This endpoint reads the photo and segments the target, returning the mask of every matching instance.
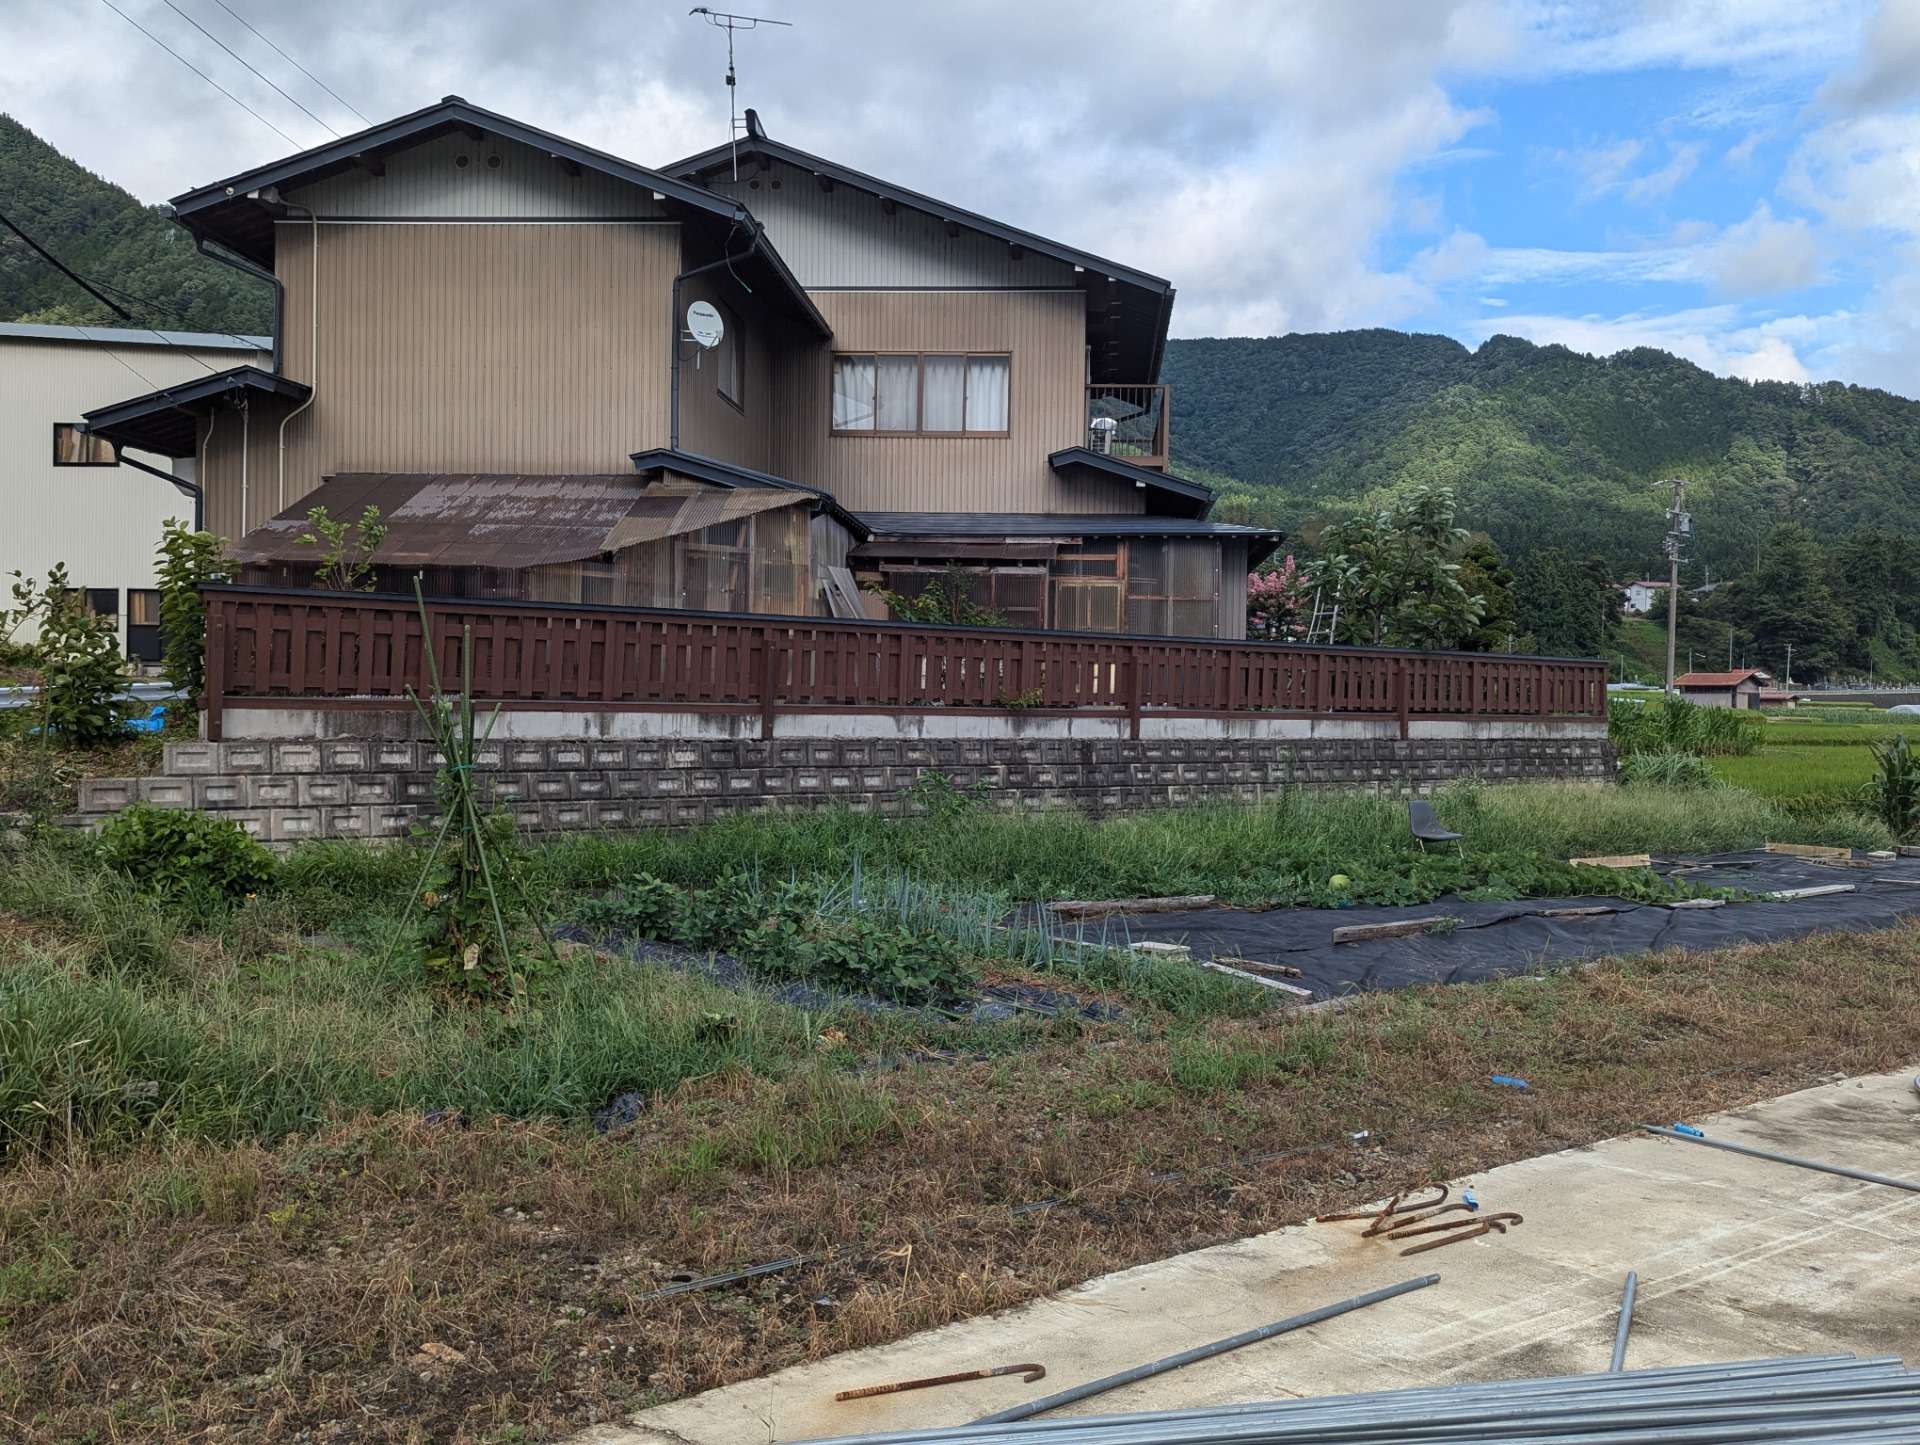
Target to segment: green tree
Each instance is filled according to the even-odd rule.
[[[225,557],[226,540],[206,531],[195,532],[172,519],[165,524],[157,558],[164,669],[170,681],[192,701],[200,698],[204,688],[205,609],[200,589],[207,584],[230,580],[232,570]]]
[[[1482,599],[1482,612],[1478,624],[1454,644],[1464,650],[1487,652],[1531,652],[1535,641],[1519,621],[1514,574],[1491,539],[1481,535],[1471,539],[1459,555],[1458,581],[1468,594]]]
[[[1340,606],[1339,633],[1343,641],[1436,649],[1456,646],[1480,624],[1486,601],[1463,586],[1456,557],[1469,535],[1454,525],[1455,496],[1449,488],[1419,484],[1395,495],[1383,510],[1342,520],[1328,527],[1320,537],[1321,556],[1310,566],[1309,585],[1321,591],[1323,602]]]
[[[1792,522],[1777,524],[1768,534],[1753,570],[1732,585],[1734,612],[1754,640],[1756,650],[1768,670],[1783,673],[1790,646],[1794,674],[1804,681],[1821,677],[1841,663],[1850,621],[1844,608],[1836,601],[1829,581],[1832,563],[1815,535],[1806,527]]]
[[[1550,547],[1532,550],[1513,567],[1517,626],[1532,637],[1534,647],[1542,653],[1559,656],[1595,657],[1606,653],[1619,612],[1619,593],[1599,559],[1579,560],[1562,548]]]

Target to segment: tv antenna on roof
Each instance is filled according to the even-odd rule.
[[[702,16],[710,26],[727,31],[728,63],[725,80],[729,96],[729,140],[733,180],[738,181],[737,142],[742,126],[735,108],[737,89],[734,37],[736,30],[754,30],[763,24],[791,28],[793,23],[772,18],[716,11],[704,5],[691,8],[688,14]]]

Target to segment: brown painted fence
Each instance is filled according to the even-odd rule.
[[[510,708],[758,713],[767,737],[776,712],[908,712],[930,707],[1130,717],[1136,737],[1141,715],[1379,718],[1409,720],[1604,718],[1605,664],[1594,661],[1027,631],[512,602],[429,600],[426,609],[445,683],[458,686],[463,636],[471,636],[474,695]],[[209,738],[220,738],[222,712],[235,707],[392,707],[407,686],[425,689],[420,611],[413,599],[286,589],[207,588],[207,701]]]

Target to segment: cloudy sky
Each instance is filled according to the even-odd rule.
[[[1472,344],[1500,331],[1603,353],[1638,344],[1665,347],[1724,374],[1795,379],[1839,377],[1920,397],[1920,0],[1147,0],[943,0],[736,0],[794,25],[740,37],[741,95],[778,139],[1172,278],[1180,288],[1175,334],[1201,337],[1378,326],[1446,332]],[[725,138],[724,38],[678,5],[635,0],[224,0],[55,0],[0,0],[0,106],[96,172],[152,201],[290,151],[344,133],[451,93],[644,163],[660,164]],[[137,29],[138,23],[260,115],[257,120]],[[337,102],[262,40],[264,36],[339,94]],[[236,50],[293,99],[257,79],[211,37]]]

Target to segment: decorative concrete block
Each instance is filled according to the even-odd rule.
[[[140,801],[154,807],[192,809],[195,805],[193,783],[191,779],[179,779],[162,776],[154,776],[141,779],[139,789]]]
[[[587,765],[596,770],[618,770],[627,767],[628,747],[622,742],[595,742],[587,746]]]
[[[204,811],[213,811],[248,807],[251,803],[251,779],[246,775],[220,775],[209,777],[195,777],[191,780],[194,794],[194,806]]]
[[[330,774],[356,773],[367,771],[372,764],[372,750],[374,745],[364,739],[326,740],[321,745],[324,771]]]
[[[251,806],[262,808],[295,807],[300,805],[297,777],[276,775],[255,776],[251,781],[250,796]]]
[[[167,743],[163,749],[163,769],[169,776],[180,776],[221,773],[223,769],[220,754],[222,744],[202,742]]]
[[[220,814],[222,820],[236,824],[251,837],[259,841],[266,842],[270,839],[269,812],[262,809],[228,810]]]
[[[529,795],[538,801],[545,802],[570,798],[572,794],[570,778],[564,773],[535,774],[530,778]]]
[[[139,779],[89,778],[80,780],[78,803],[81,814],[103,814],[115,812],[137,800],[139,795]]]
[[[349,800],[346,776],[335,774],[304,774],[297,777],[299,805],[303,807],[336,807],[346,805]]]
[[[267,811],[269,841],[292,843],[322,836],[323,814],[319,808],[275,808]]]
[[[227,773],[259,773],[273,770],[272,745],[266,742],[244,741],[219,743],[222,753],[221,764],[216,771]]]
[[[508,745],[504,751],[504,767],[509,770],[532,771],[544,771],[548,765],[548,749],[544,744],[527,742],[516,742]]]
[[[351,805],[369,805],[389,803],[395,800],[398,794],[396,779],[390,774],[369,772],[346,775],[347,799]]]
[[[323,763],[321,745],[316,742],[280,742],[272,745],[273,772],[291,774],[316,772],[321,770]]]
[[[588,767],[586,747],[580,743],[570,742],[557,742],[549,745],[549,767],[556,770],[575,770]]]
[[[572,778],[573,796],[577,799],[603,799],[611,796],[611,780],[606,772],[589,769],[574,774]]]
[[[371,744],[371,766],[377,770],[406,772],[415,770],[419,765],[418,748],[414,742],[381,740]]]
[[[383,806],[369,808],[369,835],[373,837],[405,837],[411,832],[415,817],[414,810],[403,806]]]
[[[323,810],[322,836],[335,839],[350,838],[364,838],[373,836],[372,816],[374,809],[364,806],[330,807]]]

